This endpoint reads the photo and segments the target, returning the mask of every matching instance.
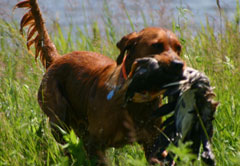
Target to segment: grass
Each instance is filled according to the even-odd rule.
[[[66,145],[60,145],[56,142],[51,134],[47,117],[43,114],[38,105],[36,95],[44,70],[39,62],[35,62],[33,57],[27,50],[25,44],[25,39],[18,33],[18,24],[14,22],[7,22],[0,18],[0,165],[65,165],[91,165],[90,161],[87,160],[83,149],[81,140],[72,132],[65,134]],[[215,86],[216,100],[220,102],[215,118],[214,125],[213,150],[216,157],[217,165],[223,165],[234,166],[239,165],[240,159],[240,69],[240,31],[239,27],[240,13],[239,3],[233,20],[223,19],[222,28],[220,32],[206,21],[206,26],[194,31],[188,28],[188,21],[182,21],[185,23],[178,25],[179,21],[173,22],[172,30],[177,33],[182,43],[184,49],[182,55],[188,65],[206,73],[209,77],[213,86]],[[115,58],[118,53],[115,44],[121,34],[118,34],[116,28],[112,23],[112,18],[107,9],[107,4],[105,1],[105,14],[109,16],[104,20],[105,24],[105,35],[100,31],[97,21],[92,26],[92,33],[87,33],[79,28],[75,33],[70,26],[66,36],[58,24],[54,24],[57,30],[54,34],[50,34],[60,53],[66,53],[75,50],[86,50],[95,51]],[[110,148],[107,153],[111,165],[132,165],[145,166],[147,163],[141,146],[135,144],[132,146],[128,145],[120,149]],[[173,151],[182,159],[179,165],[191,165],[190,159],[193,157],[187,149],[187,145],[182,145],[178,148],[170,145],[170,151]],[[67,148],[71,156],[63,155]],[[127,14],[133,30],[134,28],[129,14]],[[193,165],[203,165],[199,160]]]

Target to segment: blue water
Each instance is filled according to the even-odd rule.
[[[118,31],[132,31],[130,22],[127,16],[126,11],[127,11],[133,24],[136,28],[136,30],[144,28],[145,23],[149,26],[160,26],[169,28],[174,20],[178,23],[182,23],[186,22],[194,27],[198,27],[202,24],[205,25],[206,16],[214,24],[215,22],[219,22],[219,11],[217,7],[216,0],[39,0],[40,7],[44,14],[49,29],[51,24],[56,19],[62,27],[69,27],[69,24],[73,24],[74,27],[79,27],[84,30],[84,25],[91,26],[92,23],[97,22],[100,26],[101,30],[104,30],[104,24],[107,20],[105,7],[107,3],[109,12],[113,17],[112,23],[116,27]],[[220,4],[225,15],[231,19],[233,19],[237,0],[220,0]],[[12,16],[11,7],[18,1],[12,0],[11,1],[5,0],[0,0],[0,17],[7,15],[11,17]],[[21,11],[17,10],[14,15],[14,18],[18,19],[22,15]],[[185,9],[181,15],[181,9]],[[142,18],[144,14],[145,20]]]

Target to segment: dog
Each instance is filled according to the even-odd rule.
[[[138,32],[134,32],[125,36],[117,43],[120,53],[116,61],[98,53],[86,51],[76,51],[61,56],[55,47],[49,36],[37,2],[37,0],[25,0],[18,3],[15,8],[27,8],[28,12],[23,17],[21,21],[21,31],[28,26],[27,39],[27,45],[28,49],[35,44],[35,59],[39,56],[42,63],[46,70],[41,83],[38,93],[38,102],[44,113],[48,116],[51,123],[54,135],[56,139],[61,139],[56,126],[73,129],[78,136],[83,140],[85,148],[90,159],[96,159],[96,165],[106,165],[107,161],[105,155],[105,150],[110,147],[119,147],[132,143],[136,141],[143,146],[147,159],[150,161],[149,155],[154,142],[158,135],[161,127],[161,117],[149,121],[150,117],[161,104],[161,97],[157,96],[148,100],[140,102],[128,101],[126,102],[125,98],[127,89],[122,88],[132,75],[134,75],[134,64],[144,58],[151,58],[158,62],[161,69],[161,75],[169,76],[173,81],[181,77],[185,65],[184,61],[180,58],[181,49],[181,45],[175,34],[169,30],[161,28],[153,27],[146,28]],[[120,89],[114,94],[113,89]],[[149,90],[154,92],[154,89]]]

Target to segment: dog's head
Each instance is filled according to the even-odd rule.
[[[129,88],[132,92],[151,91],[157,91],[160,89],[154,89],[154,87],[160,87],[165,84],[176,81],[176,80],[181,78],[185,65],[183,61],[180,57],[181,51],[181,45],[178,39],[174,33],[168,30],[160,28],[153,27],[149,28],[146,28],[139,32],[134,32],[127,35],[122,38],[117,44],[117,46],[120,50],[120,54],[117,59],[117,64],[119,65],[124,63],[127,76],[131,75],[134,77],[132,85],[133,89]],[[141,84],[141,80],[144,80],[142,86]],[[144,73],[143,71],[147,71]]]
[[[160,65],[168,67],[171,70],[182,71],[184,64],[180,57],[181,49],[181,45],[178,39],[174,33],[168,30],[160,28],[153,27],[149,28],[146,28],[139,32],[134,32],[127,35],[122,38],[117,44],[117,46],[120,50],[120,54],[117,59],[117,64],[121,64],[123,61],[125,55],[126,57],[126,62],[125,62],[127,74],[129,74],[133,63],[137,58],[151,57],[156,59]]]

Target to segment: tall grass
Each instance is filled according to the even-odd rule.
[[[68,144],[64,145],[58,144],[54,139],[50,130],[47,117],[43,114],[38,105],[36,95],[44,70],[38,62],[35,62],[31,54],[27,50],[25,45],[26,41],[18,32],[18,24],[14,22],[7,22],[1,18],[0,23],[0,165],[87,165],[91,165],[90,161],[82,157],[85,155],[82,146],[81,140],[75,136],[74,132],[66,133],[64,138]],[[185,22],[184,27],[179,24],[178,20],[172,24],[172,30],[179,34],[183,47],[182,57],[184,58],[188,65],[206,73],[209,77],[213,86],[215,86],[216,99],[220,102],[215,118],[214,125],[213,150],[216,157],[217,165],[225,165],[232,166],[239,165],[240,161],[240,63],[240,33],[239,26],[240,10],[238,2],[234,20],[223,19],[223,27],[221,33],[206,21],[206,26],[194,31],[188,28],[188,21]],[[57,23],[53,25],[57,31],[51,35],[54,42],[58,50],[62,54],[75,50],[83,50],[96,51],[116,59],[118,52],[115,45],[119,35],[112,23],[113,18],[109,13],[107,4],[105,1],[105,33],[101,32],[97,22],[93,23],[90,29],[93,33],[87,33],[83,30],[79,29],[73,32],[71,26],[65,36],[63,30]],[[120,149],[110,148],[107,153],[111,165],[147,165],[141,145],[135,144],[133,145],[128,145]],[[171,146],[169,151],[173,151],[182,159],[179,165],[191,165],[192,156],[184,144],[178,148]],[[127,14],[133,30],[134,29],[130,15]],[[200,160],[193,165],[203,165]],[[142,11],[143,20],[146,24],[145,17]],[[70,155],[65,155],[67,150]]]

